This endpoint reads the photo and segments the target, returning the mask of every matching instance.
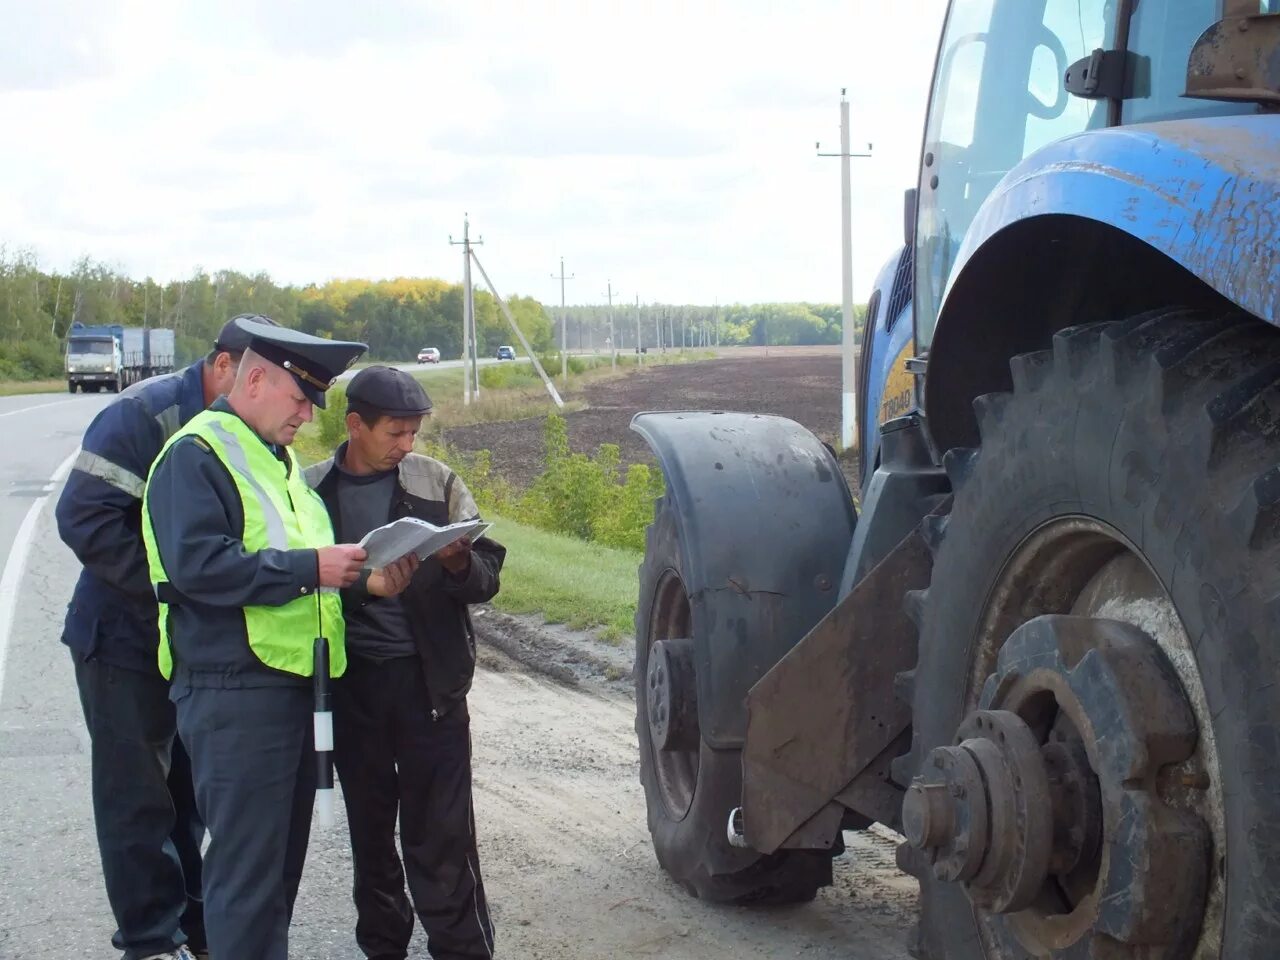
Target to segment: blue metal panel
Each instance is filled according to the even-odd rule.
[[[1110,225],[1154,247],[1245,310],[1275,325],[1280,321],[1280,115],[1259,115],[1180,120],[1087,132],[1057,142],[1032,155],[1003,179],[979,211],[962,245],[947,291],[948,297],[969,259],[996,233],[1019,221],[1046,215],[1071,215]]]
[[[881,292],[877,316],[868,318],[869,334],[865,335],[863,349],[871,349],[871,355],[864,367],[866,383],[861,385],[861,415],[866,426],[866,447],[862,460],[862,484],[864,488],[874,468],[880,443],[880,414],[887,380],[893,364],[912,338],[911,308],[912,266],[913,259],[906,247],[891,257],[879,273],[874,289]],[[914,403],[911,408],[895,415],[900,416],[915,410]]]

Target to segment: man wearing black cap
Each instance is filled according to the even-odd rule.
[[[62,641],[71,649],[83,711],[91,740],[93,808],[104,879],[117,928],[111,942],[128,959],[184,957],[188,948],[201,956],[205,949],[201,885],[201,849],[205,828],[196,808],[186,750],[175,736],[175,713],[155,660],[156,610],[141,532],[141,500],[145,477],[169,436],[230,388],[249,338],[234,320],[225,324],[209,354],[182,371],[133,384],[93,420],[55,510],[60,536],[84,565],[65,619]]]
[[[338,374],[362,353],[365,345],[323,339],[245,319],[237,322],[250,341],[229,395],[195,417],[165,445],[145,486],[142,519],[152,584],[159,603],[158,654],[161,672],[171,678],[179,732],[190,754],[196,796],[211,836],[204,862],[205,922],[210,951],[215,960],[287,960],[289,923],[305,856],[316,784],[310,688],[315,637],[329,638],[333,676],[344,669],[343,624],[338,588],[354,583],[366,554],[353,544],[336,545],[324,506],[305,483],[289,445]],[[392,592],[408,579],[389,568],[368,578],[370,591]]]
[[[362,581],[344,591],[349,665],[334,691],[335,759],[347,809],[353,850],[358,944],[369,959],[404,960],[411,939],[414,908],[428,936],[428,950],[435,960],[493,957],[493,934],[478,861],[472,805],[469,721],[466,699],[474,671],[475,644],[467,606],[496,596],[505,549],[488,537],[470,544],[464,539],[423,560],[401,596],[380,598]],[[307,469],[307,479],[322,497],[340,539],[359,539],[370,530],[401,517],[415,517],[440,525],[477,518],[476,504],[460,478],[440,462],[413,452],[414,438],[432,403],[416,379],[397,369],[374,366],[357,373],[347,389],[347,439],[330,460]],[[394,841],[398,816],[403,866]]]

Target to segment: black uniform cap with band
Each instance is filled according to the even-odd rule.
[[[383,415],[393,417],[413,417],[426,415],[432,409],[432,401],[419,381],[405,371],[383,365],[372,365],[356,373],[347,387],[348,409],[350,413],[352,403],[359,403]]]
[[[220,330],[213,346],[215,351],[232,353],[239,355],[249,348],[252,336],[245,328],[240,325],[239,321],[248,320],[276,328],[280,326],[277,322],[266,316],[258,314],[239,314],[229,319]]]
[[[319,407],[325,407],[325,391],[336,382],[339,375],[353,364],[368,349],[364,343],[323,339],[281,326],[273,326],[243,317],[233,321],[250,336],[249,348],[257,354],[281,367],[291,374],[306,397]]]

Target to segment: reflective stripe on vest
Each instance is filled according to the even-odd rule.
[[[230,413],[207,410],[198,415],[168,441],[155,463],[161,462],[171,445],[186,436],[199,436],[226,468],[240,497],[244,520],[243,544],[249,553],[267,549],[313,549],[335,543],[331,522],[321,499],[306,483],[296,457],[288,450],[291,466],[287,479],[283,464],[240,418]],[[345,631],[340,595],[336,589],[322,588],[278,606],[255,605],[243,607],[248,644],[255,656],[268,667],[305,677],[313,673],[313,645],[318,630],[329,639],[331,676],[340,676],[346,668]],[[153,588],[170,581],[156,548],[148,495],[144,495],[143,528]],[[167,679],[172,673],[172,650],[169,635],[168,604],[160,603],[158,657],[161,672]]]

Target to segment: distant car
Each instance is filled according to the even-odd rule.
[[[496,356],[497,360],[514,360],[516,356],[513,346],[503,345],[498,348]]]
[[[418,363],[440,363],[440,351],[436,348],[430,346],[419,351],[417,357]]]

